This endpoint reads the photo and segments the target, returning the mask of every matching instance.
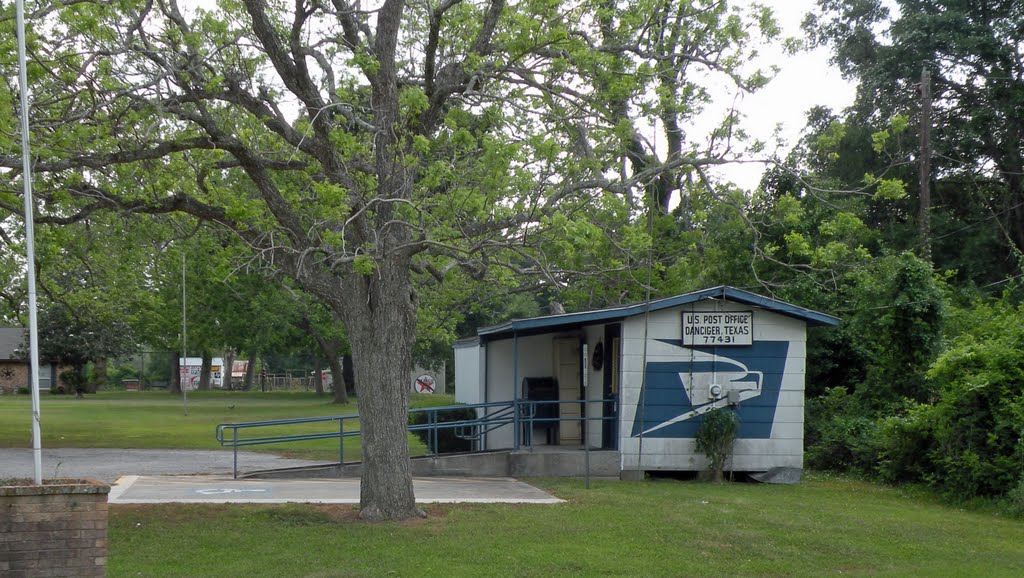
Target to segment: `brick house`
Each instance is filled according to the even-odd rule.
[[[30,375],[30,362],[22,350],[25,346],[27,329],[18,327],[0,327],[0,394],[16,394],[19,388],[27,388],[31,386]],[[50,390],[51,384],[59,382],[58,376],[60,370],[56,363],[40,360],[41,369],[40,386],[41,391]]]

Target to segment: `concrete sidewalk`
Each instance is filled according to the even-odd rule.
[[[146,503],[282,503],[293,502],[312,503],[359,504],[359,478],[348,477],[309,479],[232,479],[232,452],[195,450],[75,448],[43,449],[44,477],[85,477],[113,483],[109,498],[111,504]],[[548,504],[562,501],[534,487],[511,478],[419,477],[413,480],[418,503],[529,503]],[[33,469],[32,449],[0,448],[0,478],[32,477]],[[282,458],[271,454],[239,451],[240,468],[244,470],[290,468],[321,464],[313,461]]]
[[[359,504],[360,484],[359,479],[317,479],[313,480],[281,479],[233,479],[229,476],[130,476],[122,476],[111,489],[108,500],[112,504],[195,503],[245,503],[268,504],[291,503]],[[555,504],[563,501],[535,487],[511,478],[414,478],[414,489],[418,503],[510,503]]]

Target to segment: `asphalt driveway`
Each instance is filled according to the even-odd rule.
[[[44,478],[89,478],[113,484],[121,476],[132,475],[178,475],[223,474],[232,475],[232,451],[209,450],[137,449],[84,448],[43,448],[42,453],[42,474]],[[31,478],[34,474],[33,450],[20,448],[0,448],[0,478]],[[315,465],[323,462],[285,458],[265,453],[239,452],[239,471],[248,471]]]

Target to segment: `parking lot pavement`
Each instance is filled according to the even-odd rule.
[[[125,475],[231,474],[232,470],[233,456],[231,451],[216,450],[143,449],[86,448],[42,448],[42,473],[44,478],[89,478],[110,483]],[[0,448],[0,478],[29,478],[33,477],[34,461],[32,450],[28,448]],[[239,452],[239,468],[245,471],[316,465],[322,462],[283,458],[269,453]]]
[[[182,503],[293,503],[359,504],[359,479],[317,479],[303,480],[233,479],[229,476],[131,476],[121,477],[112,488],[109,497],[109,503],[116,504]],[[533,486],[511,478],[415,478],[414,489],[418,503],[514,503],[551,504],[563,501]]]

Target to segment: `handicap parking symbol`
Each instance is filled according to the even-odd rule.
[[[232,494],[246,492],[252,492],[256,493],[268,491],[264,488],[253,488],[249,489],[237,488],[205,488],[195,490],[195,493],[203,495],[211,495]]]

